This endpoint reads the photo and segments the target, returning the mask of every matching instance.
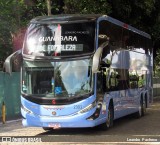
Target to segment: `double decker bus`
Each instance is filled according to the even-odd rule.
[[[151,39],[150,35],[135,28],[106,15],[59,15],[57,16],[44,16],[35,18],[31,20],[26,33],[22,50],[17,51],[8,57],[5,62],[5,66],[6,72],[10,73],[15,69],[21,68],[21,111],[23,118],[22,122],[24,126],[31,126],[42,127],[46,130],[50,130],[60,128],[78,128],[100,126],[104,129],[110,128],[113,124],[114,120],[127,115],[134,113],[138,118],[144,115],[149,104],[152,100],[152,78],[153,56]]]

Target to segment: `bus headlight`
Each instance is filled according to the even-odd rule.
[[[96,106],[96,99],[94,102],[86,107],[77,113],[84,113],[90,110]]]
[[[32,114],[32,111],[29,110],[21,104],[21,109],[30,114]]]

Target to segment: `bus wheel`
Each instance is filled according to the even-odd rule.
[[[146,113],[146,103],[147,103],[145,98],[143,102],[142,100],[142,115],[143,117]]]
[[[53,131],[53,128],[48,127],[44,127],[42,128],[46,131]]]
[[[142,96],[141,98],[139,108],[139,109],[135,114],[136,118],[139,118],[143,116],[146,110],[146,107],[144,106],[146,106],[144,102]]]
[[[108,116],[106,122],[101,125],[100,127],[104,130],[105,130],[113,126],[113,118],[114,114],[113,105],[110,104],[108,108]]]

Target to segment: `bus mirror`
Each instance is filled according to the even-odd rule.
[[[99,71],[100,61],[101,63],[101,58],[103,50],[108,44],[109,41],[105,41],[107,42],[102,43],[98,49],[96,51],[93,57],[93,61],[92,70],[93,73],[97,73]]]
[[[15,52],[14,53],[7,57],[4,63],[4,68],[5,72],[9,73],[11,76],[11,74],[14,70],[14,73],[16,71],[20,71],[21,64],[22,60],[22,57],[21,50],[19,50]]]

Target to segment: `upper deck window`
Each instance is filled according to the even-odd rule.
[[[41,56],[68,56],[85,54],[94,52],[95,29],[95,22],[82,22],[84,23],[80,23],[60,24],[36,24],[34,23],[29,26],[25,39],[23,51],[23,54]]]

